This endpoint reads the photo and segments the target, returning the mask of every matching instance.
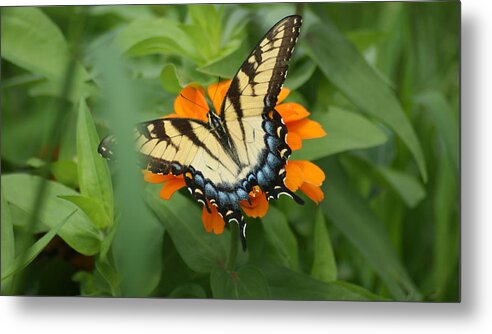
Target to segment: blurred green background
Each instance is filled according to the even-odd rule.
[[[387,2],[371,3],[117,6],[1,8],[1,120],[1,294],[6,295],[60,295],[198,298],[338,300],[460,301],[459,230],[459,73],[460,3],[443,1],[432,3]],[[275,202],[264,219],[248,220],[248,253],[237,252],[229,230],[218,236],[205,233],[198,208],[187,192],[176,193],[169,202],[158,198],[159,186],[144,185],[130,148],[109,166],[96,152],[100,138],[110,132],[120,135],[122,147],[132,147],[130,125],[172,113],[174,99],[182,87],[191,82],[207,85],[232,76],[260,37],[279,19],[295,13],[303,15],[304,22],[285,86],[293,90],[288,100],[303,104],[328,133],[324,138],[307,141],[291,158],[312,160],[325,171],[324,201],[318,206],[310,202],[301,207],[285,197]]]

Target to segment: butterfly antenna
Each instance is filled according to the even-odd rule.
[[[197,103],[189,98],[188,98],[181,93],[180,92],[180,96],[186,100],[187,101],[203,109],[208,112],[209,110],[205,107]]]
[[[217,85],[216,85],[214,93],[212,99],[212,105],[214,105],[215,99],[219,86],[220,80],[221,82],[221,78],[219,75],[218,80]],[[220,111],[216,110],[215,110],[217,114]]]

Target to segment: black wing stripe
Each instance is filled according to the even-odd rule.
[[[176,129],[181,133],[181,135],[185,136],[190,140],[191,140],[193,144],[205,150],[207,154],[208,154],[214,159],[220,161],[220,160],[214,153],[209,150],[205,143],[200,140],[197,136],[189,122],[181,122],[181,123],[178,128],[175,124]]]
[[[300,16],[291,16],[282,20],[271,29],[258,44],[243,63],[233,80],[222,105],[220,115],[222,120],[242,117],[240,110],[244,110],[241,98],[251,98],[258,95],[263,96],[264,107],[259,106],[258,113],[250,113],[248,116],[260,115],[270,110],[276,104],[278,96],[286,75],[290,58],[299,34],[299,29],[302,22]],[[260,83],[269,83],[267,89],[257,93],[254,88]],[[256,102],[250,100],[250,104]]]

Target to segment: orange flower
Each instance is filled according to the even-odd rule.
[[[249,198],[249,202],[246,200],[244,200],[239,203],[242,209],[247,216],[255,218],[260,218],[265,216],[267,212],[269,207],[269,203],[265,195],[258,186],[255,186],[252,191],[248,194]],[[204,206],[202,209],[202,220],[206,230],[210,233],[212,231],[216,234],[221,234],[223,231],[225,223],[221,216],[219,214],[216,207],[212,205],[209,206],[211,210],[210,214]]]
[[[190,84],[181,90],[180,94],[175,100],[174,105],[175,113],[164,117],[167,118],[189,118],[198,119],[206,122],[208,121],[207,114],[209,109],[204,93],[203,89],[201,86],[194,84]]]
[[[317,203],[322,202],[324,195],[320,187],[325,179],[325,174],[319,167],[310,161],[302,160],[289,160],[286,166],[286,177],[285,184],[290,190],[294,192],[299,189],[307,195],[312,200]]]
[[[284,88],[282,90],[285,95],[281,100],[282,92],[279,96],[278,103],[275,109],[279,112],[288,130],[287,143],[292,150],[298,150],[302,148],[302,140],[307,139],[320,138],[326,135],[326,133],[318,122],[307,119],[310,113],[300,104],[293,102],[281,103],[286,96],[291,92],[288,89]]]
[[[206,231],[209,233],[213,232],[217,235],[222,233],[224,229],[225,222],[219,214],[217,208],[209,203],[209,207],[211,211],[210,213],[209,213],[204,206],[202,209],[202,221]]]
[[[183,175],[175,176],[170,174],[166,175],[154,174],[147,170],[143,170],[144,177],[144,181],[155,184],[164,183],[163,187],[161,188],[160,195],[161,199],[169,200],[174,193],[186,185]]]
[[[248,194],[249,198],[249,202],[246,200],[241,201],[240,204],[241,207],[246,214],[247,215],[254,218],[260,218],[265,216],[268,210],[269,206],[268,199],[267,201],[266,196],[262,191],[259,186],[254,186],[252,191]]]
[[[302,149],[302,140],[321,137],[327,135],[319,123],[308,119],[309,113],[302,105],[292,102],[282,103],[291,91],[286,88],[282,88],[278,96],[276,109],[281,116],[288,130],[287,143],[292,150]],[[292,192],[299,189],[318,204],[324,197],[320,187],[325,178],[323,171],[317,166],[308,161],[289,161],[286,167],[286,185]],[[165,118],[193,118],[208,121],[207,114],[209,110],[203,87],[196,84],[190,84],[181,90],[174,103],[175,113],[165,116]],[[246,215],[255,218],[265,216],[268,211],[269,203],[259,186],[255,186],[249,194],[249,200],[242,200],[239,204]],[[145,181],[152,183],[164,183],[160,193],[160,197],[167,200],[178,190],[186,185],[183,176],[163,175],[152,174],[148,171],[143,171]],[[222,234],[225,224],[216,207],[209,204],[210,212],[203,206],[202,211],[202,220],[206,231],[210,233]],[[232,80],[227,80],[208,86],[207,92],[216,112],[220,114],[220,108]]]

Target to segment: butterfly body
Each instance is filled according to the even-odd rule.
[[[234,77],[218,112],[211,109],[207,114],[208,121],[186,118],[165,118],[141,123],[135,129],[135,137],[142,167],[153,173],[162,174],[183,175],[186,184],[193,197],[210,211],[210,205],[215,206],[225,222],[239,224],[243,250],[246,246],[245,233],[246,226],[240,207],[240,201],[250,201],[248,194],[258,186],[269,200],[278,198],[281,194],[288,195],[300,203],[303,201],[285,186],[286,171],[285,166],[292,151],[287,144],[287,129],[275,107],[279,93],[285,79],[290,58],[299,33],[302,17],[294,15],[285,18],[274,25],[248,56]],[[111,157],[115,140],[111,136],[104,139],[99,146],[99,151],[106,159]]]

